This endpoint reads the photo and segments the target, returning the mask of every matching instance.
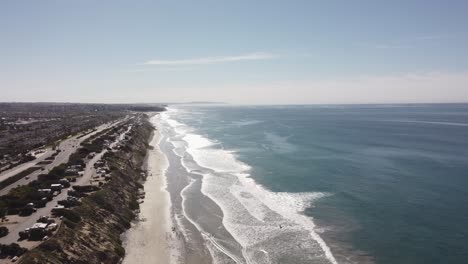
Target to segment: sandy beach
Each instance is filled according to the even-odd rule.
[[[140,206],[140,213],[130,230],[123,237],[126,254],[123,263],[126,264],[140,263],[163,264],[171,263],[171,252],[174,252],[174,244],[170,241],[174,241],[170,218],[170,205],[169,196],[166,190],[166,185],[165,172],[168,166],[166,156],[160,151],[159,144],[161,137],[160,131],[156,130],[150,145],[154,148],[148,152],[147,162],[148,176],[144,185],[146,194],[144,201]],[[157,117],[152,118],[154,121]]]

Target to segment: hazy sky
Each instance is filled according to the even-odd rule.
[[[137,102],[219,101],[236,103],[261,104],[440,102],[468,102],[468,1],[352,0],[256,1],[235,0],[148,1],[24,0],[0,0],[0,101],[53,101],[114,103]]]

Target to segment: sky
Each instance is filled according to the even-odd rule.
[[[302,1],[248,0],[146,1],[92,0],[0,0],[0,101],[43,102],[130,103],[212,101],[239,104],[330,104],[353,103],[429,103],[468,102],[468,1],[398,0],[387,1],[371,0],[306,0]]]

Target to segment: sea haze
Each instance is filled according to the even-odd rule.
[[[172,172],[187,175],[182,184],[179,219],[185,218],[202,234],[203,240],[214,261],[220,263],[412,263],[464,263],[468,257],[468,104],[442,105],[279,106],[244,107],[224,106],[179,106],[169,109],[162,118],[165,149],[172,152]],[[208,206],[195,203],[193,197],[207,202]],[[171,185],[171,167],[167,176]]]

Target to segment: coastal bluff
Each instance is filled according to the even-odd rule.
[[[154,129],[145,114],[139,122],[135,123],[126,143],[118,151],[106,153],[104,157],[111,172],[111,179],[96,191],[83,198],[81,205],[65,211],[63,215],[63,222],[55,235],[34,249],[28,252],[20,259],[19,263],[27,264],[38,263],[70,263],[74,264],[95,263],[120,263],[125,255],[125,250],[122,245],[121,234],[127,230],[136,216],[136,212],[139,208],[138,195],[143,187],[142,183],[145,179],[146,175],[142,169],[148,149],[152,147],[148,144],[152,136]]]

